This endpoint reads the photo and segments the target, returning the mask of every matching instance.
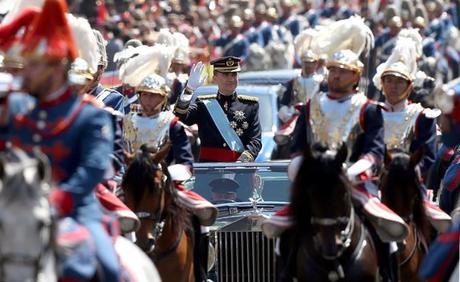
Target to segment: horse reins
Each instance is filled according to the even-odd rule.
[[[319,218],[311,217],[311,224],[326,226],[338,225],[340,223],[347,221],[347,225],[344,230],[340,231],[340,239],[342,243],[342,246],[334,258],[324,258],[329,260],[333,260],[341,256],[344,251],[350,246],[352,240],[352,236],[354,231],[355,215],[355,211],[352,205],[350,209],[350,214],[349,218],[345,217],[329,218]]]

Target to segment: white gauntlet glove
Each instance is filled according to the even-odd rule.
[[[202,62],[198,62],[198,63],[193,65],[190,71],[190,73],[188,81],[186,86],[180,97],[180,101],[183,102],[187,103],[191,101],[193,92],[194,91],[199,87],[203,85],[207,78],[207,74],[203,73],[204,65]]]
[[[347,171],[347,175],[349,179],[353,182],[360,181],[360,179],[358,179],[358,176],[364,173],[368,176],[372,176],[372,167],[373,165],[369,160],[365,159],[360,159],[355,163],[348,168]]]
[[[188,81],[186,86],[190,91],[194,91],[199,87],[203,85],[207,78],[207,74],[203,72],[203,70],[205,66],[202,62],[198,62],[198,63],[193,65],[191,69]]]

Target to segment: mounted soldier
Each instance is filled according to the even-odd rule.
[[[224,57],[211,61],[214,71],[213,81],[218,85],[218,94],[199,96],[196,102],[192,102],[193,91],[203,84],[207,76],[202,74],[204,66],[201,62],[192,68],[187,86],[183,93],[179,98],[174,109],[175,114],[187,125],[197,124],[201,142],[199,161],[224,162],[232,162],[237,161],[250,162],[255,160],[261,148],[261,128],[259,120],[259,106],[257,98],[237,94],[236,89],[238,82],[238,73],[241,69],[240,65],[241,59],[234,57]]]
[[[317,143],[327,144],[330,148],[337,149],[344,143],[349,149],[347,175],[354,184],[352,196],[367,220],[368,227],[374,235],[379,253],[383,276],[390,280],[395,278],[396,274],[393,268],[393,257],[390,250],[396,244],[385,244],[381,242],[402,241],[406,237],[408,230],[403,220],[378,200],[378,189],[372,181],[377,174],[383,161],[384,145],[383,119],[380,105],[368,100],[358,87],[362,70],[364,66],[359,59],[359,55],[366,50],[368,53],[373,44],[373,34],[360,18],[355,17],[331,24],[326,31],[315,38],[315,42],[324,48],[317,49],[331,51],[327,66],[329,71],[328,78],[328,92],[316,94],[302,110],[294,131],[294,143],[292,149],[293,156],[299,155],[305,147]],[[262,227],[266,235],[275,236],[290,225],[290,208],[286,207],[278,212],[270,219],[263,223]],[[297,174],[298,164],[302,161],[294,159],[290,166],[289,172],[291,180]],[[282,256],[287,254],[285,250],[280,249]],[[322,39],[331,45],[324,46]],[[347,39],[343,40],[342,35],[346,35]]]
[[[0,32],[5,35],[0,40],[14,42],[8,51],[18,50],[24,59],[23,89],[36,99],[33,107],[24,113],[9,111],[5,103],[2,108],[8,114],[0,129],[3,141],[31,153],[35,149],[39,150],[49,157],[52,169],[52,182],[56,187],[49,196],[50,201],[54,204],[57,214],[62,217],[69,216],[87,228],[96,246],[96,254],[103,272],[103,281],[120,281],[120,268],[111,240],[101,223],[102,212],[94,194],[95,186],[103,180],[106,171],[110,164],[110,155],[113,149],[113,130],[109,114],[92,103],[78,96],[71,90],[67,81],[70,64],[77,56],[75,42],[66,17],[67,6],[64,0],[46,0],[41,11],[36,14],[29,27],[21,14],[11,22],[2,26]],[[18,38],[18,30],[26,26],[27,32]],[[11,106],[9,110],[16,108]]]
[[[192,220],[195,232],[195,265],[197,278],[206,273],[206,267],[208,239],[207,229],[201,230],[201,226],[208,226],[213,223],[217,215],[217,209],[205,199],[196,193],[185,189],[182,182],[192,177],[193,167],[193,157],[190,144],[184,130],[184,126],[174,114],[166,108],[169,91],[165,78],[154,72],[150,72],[161,58],[153,56],[148,60],[141,61],[134,73],[127,82],[131,85],[136,85],[135,90],[138,96],[139,108],[134,111],[130,111],[123,119],[124,139],[125,149],[129,162],[144,144],[160,144],[167,140],[173,146],[169,156],[166,160],[172,182],[177,190],[180,202],[191,210],[195,216]],[[138,83],[137,77],[145,77]],[[151,50],[145,49],[148,54]],[[139,56],[143,56],[142,51]]]

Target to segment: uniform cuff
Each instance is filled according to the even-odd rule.
[[[238,161],[247,162],[253,162],[254,160],[254,156],[249,152],[251,151],[246,150],[244,151],[243,151],[238,159]]]

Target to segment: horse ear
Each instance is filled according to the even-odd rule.
[[[170,142],[166,142],[168,143],[163,144],[157,152],[152,156],[152,161],[157,164],[162,162],[167,156],[172,146]]]
[[[384,167],[387,168],[389,167],[392,161],[392,157],[389,151],[385,145],[384,154]]]
[[[348,149],[346,144],[344,143],[342,143],[341,146],[337,152],[335,157],[335,161],[341,164],[342,164],[347,160],[348,154]]]
[[[410,155],[410,167],[414,168],[422,159],[424,155],[424,151],[425,151],[423,146],[420,146],[415,152]]]

